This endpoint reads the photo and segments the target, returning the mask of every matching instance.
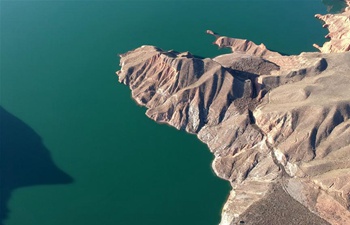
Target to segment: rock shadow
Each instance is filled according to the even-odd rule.
[[[3,225],[9,214],[8,204],[12,192],[18,188],[39,185],[68,184],[73,182],[73,178],[58,168],[53,161],[48,150],[43,144],[39,135],[31,128],[18,118],[8,112],[2,107],[0,105],[0,225]]]

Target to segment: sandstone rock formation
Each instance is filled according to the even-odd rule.
[[[345,9],[343,13],[333,15],[333,14],[322,15],[318,14],[314,16],[324,22],[323,27],[327,28],[329,31],[325,38],[331,39],[321,47],[316,44],[313,45],[322,52],[324,53],[339,52],[350,51],[350,0],[345,0],[348,6]]]
[[[197,135],[200,140],[206,143],[215,157],[212,166],[217,175],[231,183],[232,190],[223,209],[221,225],[236,224],[287,224],[332,224],[337,225],[350,224],[350,52],[348,47],[344,47],[349,35],[349,20],[344,19],[343,23],[337,22],[338,27],[344,34],[332,39],[320,53],[305,53],[295,56],[283,56],[276,52],[269,51],[264,45],[257,45],[251,41],[219,36],[208,29],[207,34],[215,35],[217,46],[231,48],[233,52],[210,59],[197,58],[186,52],[165,51],[153,46],[144,46],[121,55],[121,70],[117,72],[120,81],[129,86],[137,103],[148,108],[146,115],[157,122],[164,123]],[[266,208],[266,220],[252,218]],[[349,9],[341,15],[333,15],[333,19],[349,13]],[[328,29],[333,29],[331,21]],[[277,217],[276,213],[283,214]]]

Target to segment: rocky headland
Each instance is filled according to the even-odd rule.
[[[165,51],[153,46],[143,46],[121,55],[120,64],[122,69],[117,72],[120,81],[130,87],[133,99],[139,104],[147,107],[146,115],[157,122],[164,123],[196,135],[203,142],[207,144],[210,150],[215,156],[212,167],[217,176],[230,182],[232,189],[222,211],[221,225],[242,224],[326,224],[341,225],[350,224],[350,51],[350,6],[342,14],[316,15],[330,32],[326,37],[330,39],[322,47],[315,45],[321,52],[303,53],[299,55],[285,56],[267,49],[263,44],[257,45],[251,41],[221,36],[208,29],[207,34],[215,36],[215,45],[232,48],[232,53],[204,59],[195,57],[188,52]]]

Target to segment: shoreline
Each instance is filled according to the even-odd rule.
[[[331,33],[326,36],[331,39],[321,47],[314,45],[320,52],[301,53],[300,55],[284,56],[269,50],[263,44],[257,45],[251,41],[221,36],[210,30],[206,33],[216,36],[215,44],[221,47],[228,47],[232,49],[232,53],[219,56],[212,59],[199,59],[187,54],[168,52],[152,46],[145,46],[121,55],[122,70],[118,71],[119,81],[129,86],[133,94],[133,98],[139,105],[148,107],[146,115],[154,120],[197,135],[200,140],[207,144],[214,157],[212,168],[216,175],[230,182],[233,189],[223,209],[221,225],[240,223],[250,210],[255,210],[263,200],[273,192],[274,188],[281,180],[285,180],[285,194],[300,203],[295,209],[306,207],[314,214],[332,224],[344,224],[350,221],[350,213],[346,207],[349,203],[345,195],[349,191],[346,185],[336,184],[337,179],[350,180],[350,176],[346,176],[346,171],[337,175],[328,176],[326,171],[320,175],[318,171],[323,171],[323,167],[329,164],[329,154],[324,146],[334,145],[330,138],[333,134],[323,130],[325,126],[332,130],[348,121],[349,113],[343,108],[350,107],[350,100],[346,97],[335,102],[324,100],[319,100],[339,95],[348,96],[347,92],[338,88],[329,90],[322,88],[325,84],[339,85],[343,82],[341,76],[347,77],[350,70],[349,59],[350,42],[346,35],[350,35],[350,0],[347,1],[348,6],[342,14],[316,15],[318,19],[323,20]],[[348,152],[344,147],[332,150],[336,158]],[[342,122],[337,124],[327,118],[340,114]],[[350,170],[350,165],[338,158],[343,170]],[[193,63],[198,63],[197,69],[188,69]],[[133,72],[129,73],[123,67],[132,68]],[[333,78],[335,69],[341,74]],[[348,135],[349,130],[345,130],[340,136]],[[338,172],[336,164],[330,170]],[[338,142],[347,145],[344,138]],[[306,121],[310,125],[306,126],[301,121]],[[337,68],[343,68],[343,72],[339,72]],[[329,182],[335,183],[327,188]],[[317,131],[322,134],[318,139]],[[334,208],[338,212],[336,218]],[[286,171],[287,177],[281,172]],[[324,81],[320,83],[320,76]],[[282,171],[279,166],[284,166]],[[278,166],[274,159],[278,160]]]

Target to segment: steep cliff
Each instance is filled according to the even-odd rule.
[[[285,224],[287,220],[289,224],[350,224],[350,88],[350,54],[345,44],[348,38],[349,9],[342,14],[334,15],[333,18],[346,17],[337,26],[344,34],[332,39],[326,48],[319,48],[323,53],[305,53],[295,56],[283,56],[266,48],[263,44],[257,45],[250,41],[220,36],[209,30],[208,34],[215,35],[217,46],[231,48],[233,52],[210,59],[197,58],[186,52],[165,51],[153,46],[144,46],[121,55],[121,70],[117,72],[120,81],[129,86],[132,92],[132,97],[141,105],[147,107],[146,115],[157,122],[164,123],[197,135],[200,140],[206,143],[215,157],[212,166],[217,175],[231,183],[232,190],[222,212],[222,225],[242,223],[249,224]],[[254,219],[252,215],[258,215],[260,210],[269,204],[274,206],[268,207],[265,220]],[[302,219],[293,219],[293,214]],[[278,212],[283,215],[275,217]]]

